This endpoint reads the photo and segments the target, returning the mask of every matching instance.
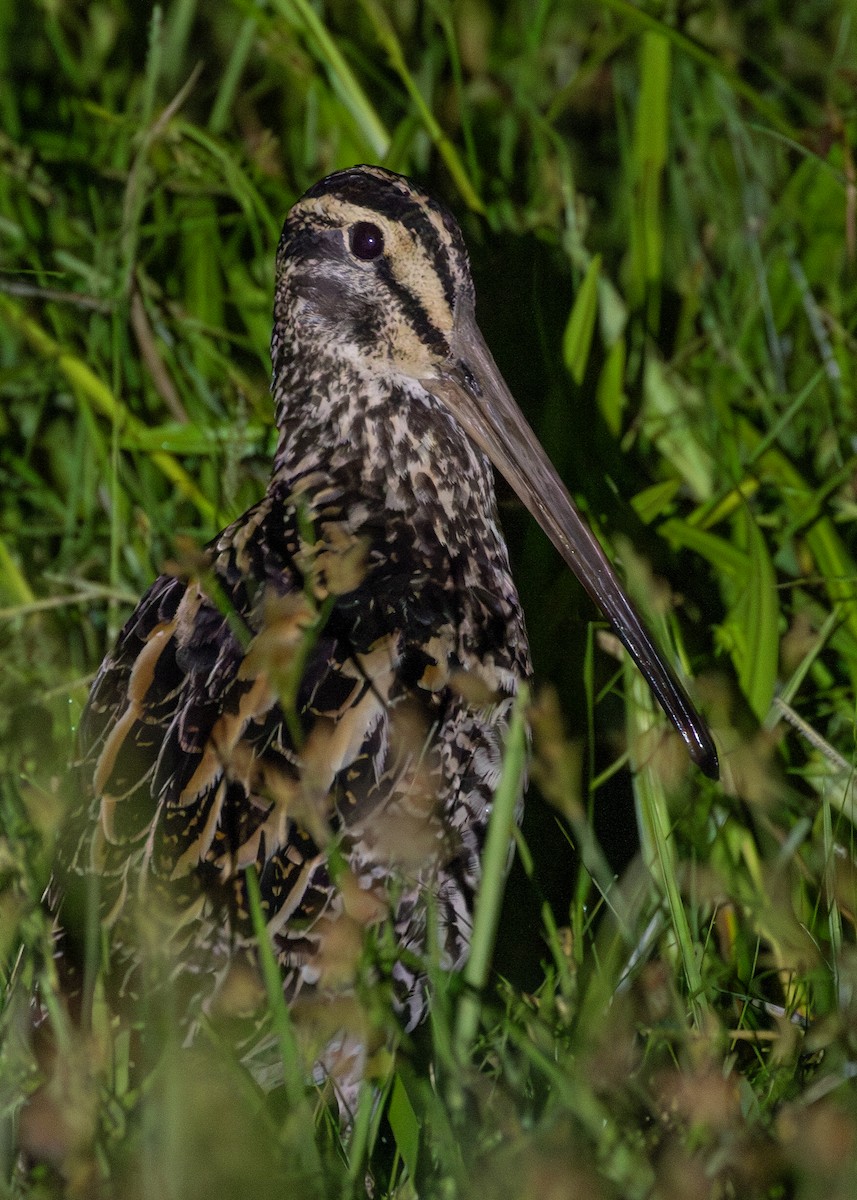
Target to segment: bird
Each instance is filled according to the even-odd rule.
[[[466,961],[485,838],[515,696],[533,676],[525,623],[498,514],[494,470],[504,476],[613,625],[704,773],[717,777],[717,755],[709,730],[637,615],[612,567],[514,401],[476,324],[474,287],[465,242],[452,212],[407,178],[378,166],[360,165],[329,174],[307,190],[287,215],[277,251],[271,358],[278,443],[264,496],[199,552],[160,575],[143,597],[97,672],[79,727],[79,797],[68,819],[59,890],[96,880],[100,921],[110,932],[109,991],[117,1003],[142,991],[140,938],[168,950],[188,991],[188,1026],[216,1005],[237,965],[256,961],[248,873],[253,871],[285,998],[292,1006],[343,987],[332,948],[373,923],[388,920],[398,949],[390,981],[403,1028],[412,1030],[427,1013],[425,979],[415,962],[435,936],[444,967],[454,972]]]

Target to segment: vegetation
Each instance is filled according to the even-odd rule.
[[[857,322],[856,37],[850,4],[634,4],[627,0],[312,4],[305,0],[174,0],[160,8],[114,0],[13,2],[0,9],[0,742],[0,962],[0,1195],[158,1197],[358,1196],[433,1197],[825,1197],[857,1195],[857,859],[854,780],[857,643],[854,329]],[[132,605],[164,563],[202,543],[261,494],[272,447],[268,349],[274,252],[283,214],[305,188],[332,168],[373,160],[417,177],[456,211],[472,251],[481,326],[514,392],[574,492],[596,520],[658,632],[692,676],[722,749],[719,786],[692,770],[635,672],[604,651],[589,606],[534,524],[506,497],[505,516],[536,662],[533,783],[489,984],[447,977],[431,961],[432,1021],[394,1057],[379,1051],[345,1145],[324,1098],[296,1064],[303,1032],[271,995],[289,1085],[260,1093],[219,1026],[182,1048],[159,1012],[131,1039],[100,1009],[88,1034],[66,1021],[56,996],[49,921],[42,908],[78,719],[94,671]],[[41,1077],[29,1048],[29,996],[38,980],[57,1047],[52,1082],[21,1112]],[[388,953],[380,930],[360,959],[371,1020],[390,1020],[367,965]],[[21,1126],[38,1162],[22,1162],[15,1149]]]

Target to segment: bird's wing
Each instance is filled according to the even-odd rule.
[[[331,881],[327,851],[333,838],[363,837],[376,807],[391,800],[423,818],[432,838],[432,787],[437,791],[438,756],[430,740],[450,696],[445,686],[453,657],[452,619],[442,588],[412,569],[405,542],[391,555],[388,532],[352,534],[331,509],[307,545],[296,508],[271,495],[212,543],[209,570],[193,578],[162,575],[143,598],[99,672],[80,726],[81,802],[71,818],[66,862],[71,872],[100,877],[101,919],[122,927],[135,907],[169,906],[171,926],[189,939],[250,934],[244,868],[255,865],[270,929],[281,936],[283,965],[294,964],[308,948],[300,939],[339,896]],[[390,721],[397,707],[403,720]]]

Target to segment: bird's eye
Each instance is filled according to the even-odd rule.
[[[349,242],[352,253],[361,260],[368,261],[375,259],[384,251],[384,240],[382,231],[378,226],[370,222],[360,221],[351,228]]]

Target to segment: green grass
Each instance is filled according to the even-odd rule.
[[[0,862],[0,1196],[359,1196],[371,1171],[378,1196],[842,1197],[857,1193],[857,860],[854,780],[857,665],[855,358],[857,255],[853,12],[847,4],[634,5],[629,2],[385,5],[180,0],[151,14],[119,0],[39,5],[17,0],[0,11]],[[471,247],[482,328],[513,390],[569,484],[605,535],[660,638],[693,677],[723,753],[720,786],[692,771],[635,673],[599,648],[588,605],[534,525],[506,497],[503,510],[537,666],[534,780],[488,987],[481,987],[492,934],[488,892],[480,956],[465,979],[447,978],[431,957],[432,1019],[393,1059],[382,1047],[390,1016],[381,980],[392,951],[379,930],[360,961],[365,1018],[382,1034],[369,1070],[384,1100],[367,1084],[345,1147],[323,1098],[293,1068],[311,1034],[271,1006],[290,1086],[263,1096],[236,1058],[229,1022],[212,1024],[191,1050],[177,1045],[168,1012],[150,1012],[134,1048],[95,996],[91,1034],[66,1021],[55,995],[48,920],[41,907],[81,709],[92,674],[135,600],[186,536],[199,545],[261,494],[273,443],[268,387],[273,258],[282,218],[295,197],[329,169],[374,160],[413,175],[454,208]],[[52,1163],[24,1171],[14,1151],[22,1100],[39,1082],[28,1044],[28,995],[41,982],[60,1061],[50,1101],[27,1110]],[[487,888],[496,887],[504,855],[496,853]],[[130,1061],[152,1064],[141,1081]]]

